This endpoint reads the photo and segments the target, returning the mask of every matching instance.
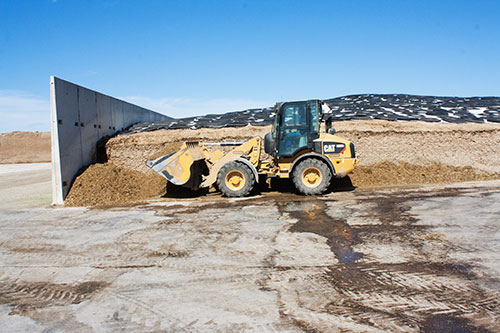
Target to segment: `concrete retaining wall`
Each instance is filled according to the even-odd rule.
[[[171,120],[172,118],[77,85],[53,76],[50,79],[51,125],[52,159],[52,184],[53,204],[63,204],[75,177],[80,169],[96,161],[96,144],[98,140],[106,136],[111,136],[136,123],[146,121],[150,122]]]

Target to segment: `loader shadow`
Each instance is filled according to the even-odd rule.
[[[293,184],[293,182],[289,179],[275,178],[270,178],[268,183],[264,181],[259,182],[259,186],[256,189],[256,194],[271,192],[290,193],[296,193],[296,190]]]
[[[270,185],[268,185],[265,181],[261,181],[255,191],[252,192],[252,195],[256,195],[261,193],[274,192],[300,194],[296,189],[291,179],[281,178],[271,178]],[[349,176],[345,176],[344,178],[334,178],[331,184],[325,194],[336,192],[342,192],[353,191],[357,188],[353,185]]]
[[[166,184],[166,193],[161,197],[166,198],[195,198],[203,196],[205,196],[209,193],[209,189],[205,188],[195,191],[179,186],[173,185],[172,183],[168,182]]]
[[[346,176],[342,178],[334,178],[331,184],[327,193],[336,192],[344,192],[353,191],[357,188],[353,184],[351,178],[348,176]]]
[[[259,181],[258,185],[254,187],[249,196],[257,196],[262,194],[275,192],[301,195],[296,189],[293,183],[290,179],[282,178],[271,178],[269,183],[264,180]],[[195,191],[179,186],[177,186],[167,182],[166,189],[166,193],[161,197],[166,198],[195,198],[210,195],[222,196],[221,192],[217,190],[216,192],[211,191],[207,188],[205,188]],[[328,189],[324,194],[352,191],[356,189],[348,175],[346,177],[339,179],[335,178]]]

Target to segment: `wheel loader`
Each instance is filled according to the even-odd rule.
[[[165,178],[171,186],[188,188],[192,190],[214,186],[227,197],[238,197],[247,196],[258,183],[272,177],[290,178],[298,191],[306,195],[316,195],[324,193],[329,187],[334,177],[341,178],[352,172],[358,161],[353,143],[335,135],[335,130],[331,128],[331,115],[322,112],[322,102],[317,100],[276,103],[276,114],[271,133],[266,134],[263,141],[261,137],[254,137],[244,142],[234,143],[223,142],[215,144],[221,146],[234,145],[234,149],[224,154],[221,150],[210,151],[207,147],[214,144],[205,144],[198,142],[185,142],[179,151],[145,162],[148,166]],[[325,132],[320,133],[320,123],[325,121]]]

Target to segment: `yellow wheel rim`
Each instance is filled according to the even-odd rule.
[[[321,172],[319,169],[310,167],[312,168],[310,168],[305,169],[302,173],[302,180],[305,186],[310,187],[317,187],[321,182],[323,177]]]
[[[245,177],[242,172],[241,172],[237,170],[233,170],[229,172],[228,172],[225,178],[225,183],[228,188],[234,191],[237,191],[244,187],[246,181]]]

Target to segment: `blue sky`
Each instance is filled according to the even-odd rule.
[[[265,1],[152,1],[0,0],[0,132],[19,130],[49,130],[49,76],[52,75],[175,117],[223,112],[270,105],[277,101],[335,97],[348,94],[369,93],[400,93],[448,96],[500,96],[500,1]]]

